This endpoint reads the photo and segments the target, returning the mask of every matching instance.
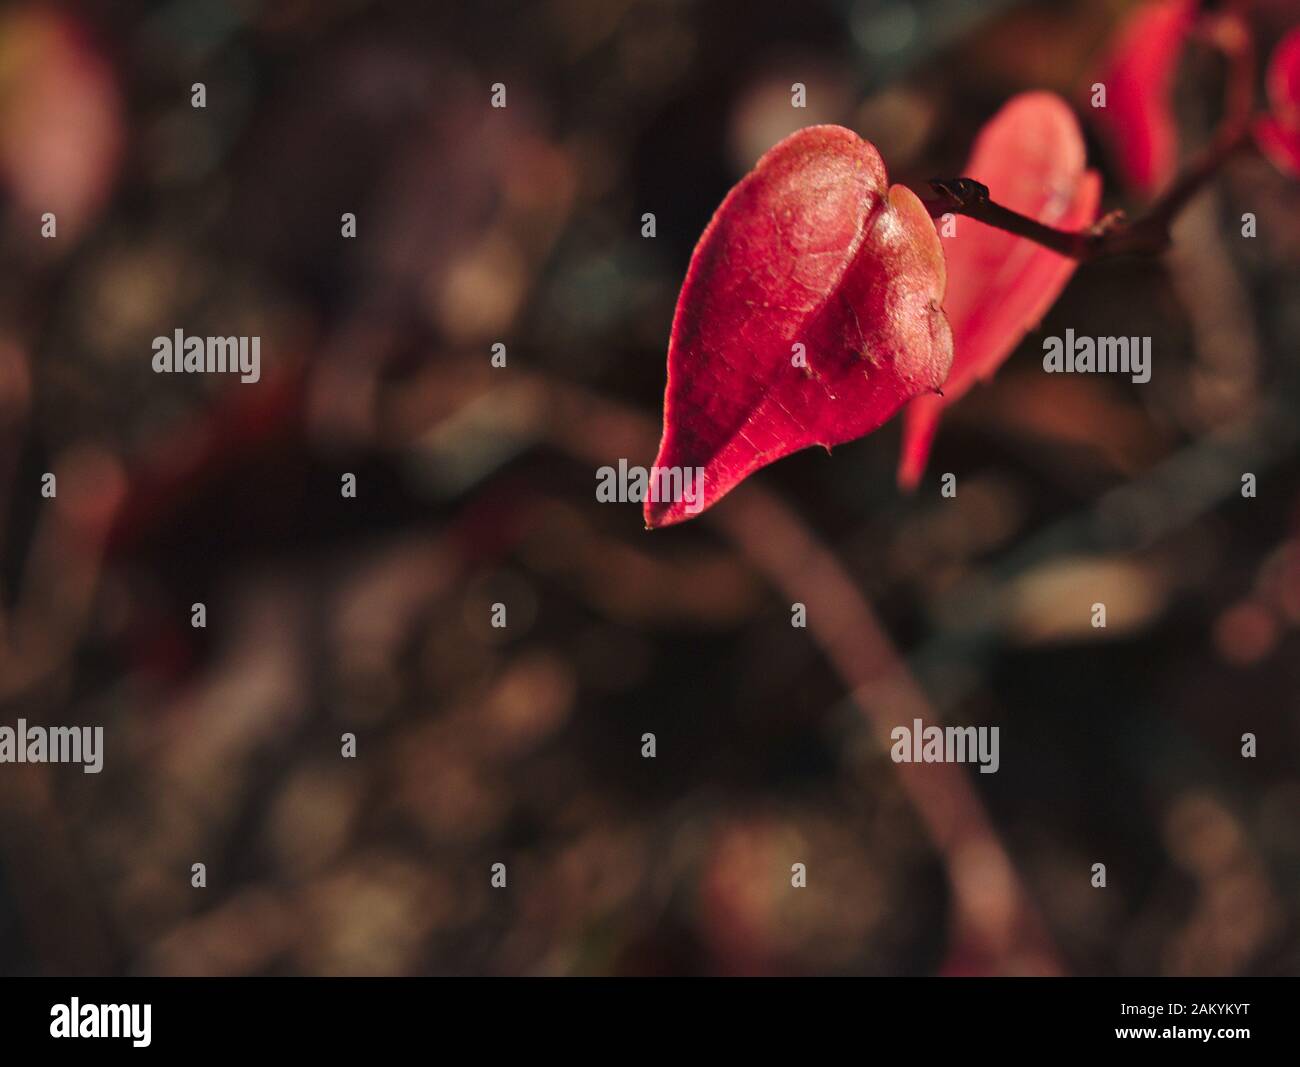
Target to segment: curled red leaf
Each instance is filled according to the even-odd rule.
[[[976,381],[989,379],[1056,300],[1077,266],[1075,261],[1019,237],[965,217],[956,220],[955,231],[942,238],[949,276],[944,308],[953,332],[954,361],[942,395],[919,396],[907,406],[898,478],[902,488],[913,489],[922,475],[942,410],[965,394]],[[963,174],[986,185],[995,201],[1045,224],[1070,231],[1094,222],[1100,197],[1100,182],[1096,172],[1086,170],[1086,148],[1076,119],[1065,101],[1048,92],[1029,92],[1013,98],[980,131]]]
[[[1177,166],[1178,148],[1177,126],[1171,103],[1171,86],[1181,53],[1196,18],[1196,0],[1152,0],[1137,7],[1121,27],[1097,81],[1106,86],[1106,106],[1090,109],[1126,183],[1142,194],[1152,194],[1168,181]]]
[[[652,478],[643,513],[648,528],[679,522],[712,505],[754,471],[790,453],[816,444],[829,448],[873,431],[916,394],[937,389],[947,376],[952,357],[951,334],[941,309],[946,272],[937,233],[923,205],[909,189],[888,186],[884,164],[875,148],[845,128],[822,126],[803,129],[772,148],[724,200],[696,246],[677,304],[669,346],[663,435],[655,467],[657,471],[701,472],[702,490],[696,495],[662,492],[663,485],[683,484]]]

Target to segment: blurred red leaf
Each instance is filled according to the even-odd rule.
[[[1169,180],[1178,162],[1178,131],[1170,100],[1171,86],[1181,52],[1196,16],[1196,0],[1153,0],[1138,6],[1122,25],[1103,66],[1103,72],[1096,80],[1106,86],[1106,107],[1090,109],[1126,183],[1142,194],[1150,195]]]
[[[902,487],[914,488],[922,475],[942,410],[965,394],[976,381],[989,379],[1056,300],[1075,269],[1076,262],[1019,237],[968,218],[960,218],[953,234],[942,238],[948,273],[948,289],[943,308],[952,327],[954,360],[942,395],[920,396],[910,403],[905,414],[902,456],[898,476]],[[1097,173],[1086,170],[1086,149],[1077,121],[1063,99],[1044,91],[1021,94],[1007,103],[980,132],[963,175],[987,185],[994,200],[1040,222],[1064,229],[1079,229],[1093,222],[1101,193]]]
[[[0,23],[0,179],[20,209],[35,216],[48,211],[57,214],[60,236],[71,236],[83,229],[104,202],[114,181],[122,151],[122,104],[113,72],[75,20],[50,9],[15,8]]]
[[[306,450],[303,422],[305,383],[301,369],[267,374],[258,390],[230,386],[205,414],[197,414],[183,426],[162,433],[143,453],[110,528],[106,544],[110,558],[126,558],[151,548],[151,540],[160,536],[185,508],[204,504],[206,495],[228,477],[250,467],[264,467],[267,455],[282,463],[291,463]],[[219,492],[215,506],[226,507]],[[246,513],[248,498],[240,502]]]
[[[1255,138],[1262,152],[1284,173],[1294,177],[1300,177],[1300,26],[1287,33],[1272,53],[1267,76],[1267,86],[1271,110],[1269,114],[1257,120],[1254,127]]]
[[[698,504],[646,498],[644,513],[648,528],[676,523],[713,504],[755,470],[812,444],[830,447],[860,437],[890,418],[908,398],[941,385],[951,364],[951,334],[940,307],[945,283],[943,256],[934,225],[916,195],[899,185],[889,189],[884,165],[875,147],[841,127],[823,126],[800,130],[771,149],[725,199],[696,246],[677,304],[669,348],[663,436],[655,467],[703,469],[703,494]],[[803,345],[806,366],[798,366],[796,345]]]

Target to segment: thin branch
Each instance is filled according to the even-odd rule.
[[[1122,212],[1112,212],[1084,231],[1067,231],[1048,226],[993,201],[987,187],[971,178],[936,179],[929,182],[937,197],[923,201],[933,218],[950,214],[962,215],[1030,240],[1064,256],[1084,262],[1127,256],[1159,256],[1172,244],[1171,229],[1178,214],[1217,173],[1230,158],[1254,145],[1248,122],[1222,131],[1142,217],[1130,222]]]
[[[821,543],[778,497],[750,481],[733,492],[725,504],[704,515],[785,598],[815,601],[818,610],[809,613],[809,631],[883,751],[889,749],[893,727],[916,718],[934,720],[934,710],[854,580],[832,550]],[[888,764],[939,855],[952,888],[953,921],[949,952],[974,958],[991,970],[1057,974],[1064,966],[1045,921],[969,776],[955,764]],[[516,387],[534,393],[532,401],[519,403],[537,420],[532,432],[583,463],[602,463],[609,454],[651,454],[657,443],[660,426],[639,412],[592,392],[516,371]],[[432,368],[427,374],[437,388],[408,388],[408,395],[435,398],[438,405],[462,406],[488,388],[481,374],[478,380]],[[413,426],[428,427],[429,414],[412,415]]]
[[[993,201],[987,186],[970,178],[961,177],[949,179],[934,179],[929,183],[938,198],[923,201],[932,217],[939,218],[949,214],[964,215],[998,229],[1029,239],[1062,255],[1081,260],[1091,258],[1089,251],[1090,233],[1086,231],[1074,232],[1051,227]]]

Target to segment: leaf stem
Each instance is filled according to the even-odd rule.
[[[1048,226],[992,200],[988,188],[970,178],[938,179],[929,182],[936,196],[923,201],[932,217],[939,218],[947,214],[963,215],[1030,240],[1064,256],[1086,262],[1125,256],[1154,256],[1163,253],[1171,243],[1171,226],[1181,211],[1231,157],[1253,146],[1249,122],[1242,122],[1222,131],[1142,217],[1129,221],[1123,212],[1112,212],[1082,231],[1067,231]]]

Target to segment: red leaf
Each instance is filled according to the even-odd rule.
[[[655,468],[703,469],[703,494],[697,501],[646,498],[644,513],[648,528],[682,521],[714,503],[754,471],[790,453],[814,445],[829,447],[863,436],[891,417],[908,398],[941,385],[951,364],[951,336],[940,306],[946,281],[943,257],[935,228],[916,194],[900,186],[890,187],[877,149],[842,127],[822,126],[800,130],[770,150],[724,200],[696,246],[678,302],[669,346],[664,431]],[[796,343],[803,345],[807,367],[795,365]]]
[[[1121,27],[1098,81],[1106,86],[1106,107],[1090,109],[1103,136],[1107,139],[1125,181],[1142,194],[1151,194],[1170,180],[1177,163],[1178,149],[1177,126],[1170,99],[1172,82],[1185,41],[1196,17],[1196,0],[1153,0],[1137,7]]]
[[[914,488],[923,472],[941,412],[967,392],[976,381],[990,378],[1031,328],[1035,326],[1063,290],[1077,264],[1034,243],[968,218],[959,218],[953,235],[942,238],[948,271],[948,287],[944,308],[953,332],[954,361],[941,396],[920,396],[909,404],[905,417],[902,457],[898,475],[901,487]],[[1097,173],[1085,170],[1085,145],[1077,122],[1065,101],[1047,92],[1031,92],[1014,97],[991,119],[978,136],[963,174],[988,186],[992,198],[1007,207],[1054,227],[1073,231],[1095,220],[1101,186]]]
[[[74,19],[44,7],[14,8],[0,22],[0,182],[21,210],[38,217],[45,212],[56,213],[60,237],[71,236],[83,229],[105,202],[117,172],[123,141],[122,104],[113,71]]]
[[[1284,173],[1294,177],[1300,177],[1300,26],[1289,32],[1275,48],[1269,64],[1267,84],[1272,113],[1257,120],[1254,127],[1255,138],[1262,152]]]
[[[1300,25],[1291,29],[1277,45],[1271,57],[1267,77],[1268,94],[1272,110],[1279,120],[1293,127],[1300,126]]]

